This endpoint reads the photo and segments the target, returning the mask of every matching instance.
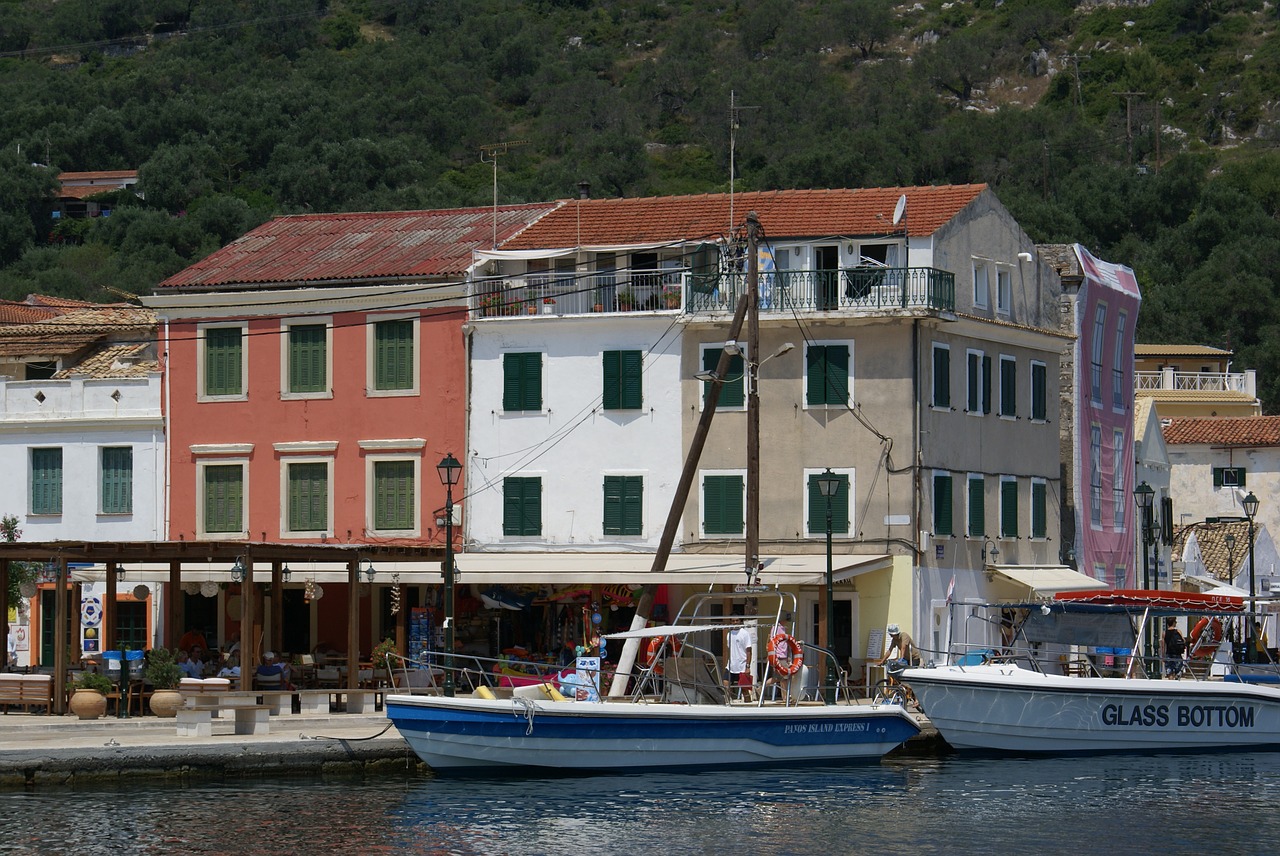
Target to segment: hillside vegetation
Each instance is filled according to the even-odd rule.
[[[569,198],[585,180],[599,197],[726,191],[733,130],[738,189],[841,187],[987,181],[1037,242],[1081,242],[1101,257],[1133,265],[1145,292],[1138,334],[1143,341],[1186,341],[1232,348],[1240,365],[1257,368],[1268,413],[1280,405],[1280,153],[1275,149],[1280,67],[1276,5],[1258,0],[1160,0],[1150,3],[1073,3],[1062,0],[891,3],[875,0],[710,2],[631,0],[0,0],[0,297],[19,298],[32,291],[107,301],[120,291],[139,293],[277,213],[423,208],[492,204],[493,166],[479,157],[484,144],[520,141],[498,160],[500,202]],[[122,199],[111,218],[51,223],[50,197],[58,170],[140,169],[146,202]]]

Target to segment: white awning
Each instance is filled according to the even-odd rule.
[[[476,261],[497,260],[528,260],[572,256],[578,253],[624,253],[666,248],[678,246],[681,242],[664,241],[618,245],[586,245],[578,247],[548,248],[525,250],[500,250],[496,249],[480,250],[473,250],[473,257]]]
[[[1107,587],[1104,583],[1063,565],[987,565],[988,570],[1031,589],[1034,594],[1049,595],[1064,591],[1081,591]]]
[[[460,584],[549,585],[646,584],[732,585],[746,582],[742,556],[729,555],[672,553],[663,572],[652,573],[653,553],[539,552],[457,553],[454,562]],[[761,584],[785,586],[818,585],[825,582],[826,560],[824,553],[766,558],[758,579]],[[397,573],[402,584],[441,584],[442,578],[440,563],[415,561],[377,561],[375,582],[387,583]],[[888,555],[838,555],[833,557],[833,582],[846,581],[863,574],[892,568],[893,557]],[[288,562],[293,584],[311,580],[322,583],[345,583],[348,579],[347,569],[338,563]],[[143,582],[163,582],[169,579],[168,563],[125,563],[121,588]],[[183,566],[181,580],[230,582],[230,563],[193,562]],[[70,575],[77,581],[100,581],[105,578],[103,566],[73,567]],[[262,584],[271,580],[270,564],[254,565],[253,579]]]

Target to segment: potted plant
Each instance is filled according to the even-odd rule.
[[[155,647],[149,652],[147,665],[144,671],[144,678],[154,688],[149,703],[151,710],[156,716],[168,718],[176,716],[176,712],[183,704],[183,698],[177,690],[183,673],[176,661],[176,652],[164,647]]]
[[[93,720],[102,716],[106,709],[106,695],[115,690],[115,685],[106,676],[96,672],[83,672],[74,684],[75,691],[70,701],[70,709],[80,720]]]
[[[543,314],[553,314],[556,301],[554,297],[548,296],[543,298],[542,305],[543,303],[542,310]]]
[[[392,656],[400,654],[393,638],[387,637],[373,648],[372,655],[375,682],[388,681],[391,670],[398,661]]]
[[[665,288],[663,291],[663,298],[666,308],[671,309],[678,309],[681,305],[681,294],[679,288]]]
[[[495,316],[500,313],[501,305],[501,297],[496,293],[487,293],[479,297],[477,302],[477,306],[483,317]]]
[[[619,311],[629,311],[633,308],[635,303],[633,291],[624,288],[617,292],[617,300]]]

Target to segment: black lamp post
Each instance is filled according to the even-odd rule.
[[[1243,509],[1248,522],[1249,592],[1249,617],[1246,623],[1247,628],[1245,660],[1248,664],[1256,661],[1255,639],[1253,630],[1255,618],[1256,602],[1254,560],[1255,528],[1255,518],[1260,502],[1251,490],[1248,495],[1242,500]]]
[[[452,490],[459,478],[462,466],[451,452],[436,466],[441,481],[446,487],[445,521],[446,549],[443,578],[444,582],[444,623],[445,671],[443,691],[446,697],[453,697],[455,693],[453,666],[454,636],[454,561],[453,538],[453,505]]]
[[[828,652],[824,658],[827,664],[824,699],[827,704],[835,704],[836,680],[831,654],[833,650],[832,625],[834,611],[832,537],[832,498],[838,493],[842,480],[828,468],[816,478],[820,493],[826,499],[826,570],[825,581],[826,595],[825,620],[823,624],[823,646]]]
[[[1152,524],[1152,512],[1154,500],[1154,489],[1144,480],[1134,491],[1134,497],[1140,513],[1141,543],[1143,574],[1143,590],[1150,590],[1150,548],[1154,541],[1154,528]],[[1147,649],[1146,653],[1153,651],[1152,635],[1152,627],[1148,625],[1145,632]],[[1144,657],[1145,671],[1150,675],[1152,669]]]

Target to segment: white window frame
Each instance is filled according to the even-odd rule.
[[[250,503],[250,470],[248,457],[221,457],[212,456],[196,460],[196,513],[195,530],[200,540],[242,540],[248,538],[248,523]],[[205,469],[211,466],[233,466],[240,465],[242,476],[242,527],[240,531],[232,532],[209,532],[205,530],[206,513],[205,504],[206,500]]]
[[[421,349],[421,316],[415,313],[399,313],[377,314],[370,313],[366,318],[366,397],[374,398],[387,397],[406,397],[420,395],[422,354]],[[412,321],[413,337],[413,380],[410,388],[385,390],[376,389],[376,326],[378,322]]]
[[[1012,268],[1006,265],[996,265],[996,314],[1010,316],[1012,311]]]
[[[813,476],[825,474],[827,468],[805,468],[803,472],[801,490],[803,498],[801,523],[799,529],[806,537],[825,540],[826,535],[825,530],[816,533],[807,531],[810,518],[809,491],[809,484]],[[833,532],[832,536],[833,542],[837,540],[847,540],[853,537],[854,523],[852,519],[856,506],[854,499],[855,495],[855,468],[849,467],[831,467],[832,474],[838,476],[843,475],[847,477],[849,494],[848,510],[851,518],[849,522],[849,531],[845,533]]]
[[[988,309],[990,305],[990,261],[982,259],[973,259],[973,302],[976,309]]]
[[[334,487],[335,459],[333,455],[282,455],[280,459],[280,520],[279,529],[282,538],[311,539],[334,536]],[[289,512],[288,469],[292,464],[325,463],[327,467],[327,490],[326,529],[320,530],[292,531],[289,527]]]
[[[302,316],[294,318],[282,319],[280,323],[280,400],[333,399],[333,316]],[[314,326],[324,324],[325,331],[326,389],[318,392],[290,392],[289,357],[290,352],[289,331],[290,326]]]
[[[197,381],[196,398],[197,402],[227,402],[248,400],[249,356],[249,326],[247,320],[238,322],[201,322],[196,325],[197,337],[196,359],[197,365]],[[207,345],[205,333],[208,329],[221,329],[223,328],[239,328],[241,332],[242,353],[241,360],[241,390],[239,394],[221,395],[206,395],[206,351]]]
[[[804,361],[801,367],[803,378],[803,385],[801,402],[803,410],[846,410],[855,399],[854,388],[855,343],[853,339],[825,339],[806,342],[804,352]],[[812,405],[808,403],[808,394],[809,380],[807,352],[813,346],[823,347],[846,346],[848,350],[848,367],[846,397],[842,404],[830,404]],[[744,404],[750,393],[750,377],[745,380],[745,388]],[[745,368],[749,372],[749,361]],[[744,347],[744,360],[746,360],[746,353]]]
[[[422,469],[422,453],[400,452],[368,453],[365,456],[365,532],[371,535],[394,537],[420,537],[422,516],[421,511],[423,498]],[[415,525],[408,529],[376,529],[375,462],[411,461],[414,469],[414,501],[411,515]]]

